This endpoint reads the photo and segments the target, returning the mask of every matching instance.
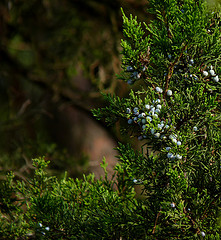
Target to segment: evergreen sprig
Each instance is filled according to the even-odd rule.
[[[201,238],[216,239],[220,233],[220,226],[217,221],[221,205],[219,191],[221,182],[220,157],[220,84],[219,80],[220,74],[220,58],[221,50],[219,45],[221,34],[220,25],[213,26],[219,21],[218,13],[211,11],[204,1],[164,1],[152,0],[149,5],[149,12],[155,15],[155,19],[145,26],[144,32],[140,30],[141,24],[136,23],[137,19],[122,17],[126,28],[123,52],[128,59],[135,57],[133,50],[137,51],[137,44],[132,46],[130,39],[136,31],[143,34],[140,38],[142,46],[144,34],[149,34],[148,40],[145,51],[147,52],[147,65],[143,65],[142,59],[138,58],[144,53],[142,48],[136,56],[136,66],[144,66],[144,69],[138,71],[129,61],[123,61],[123,73],[120,77],[131,85],[138,80],[144,86],[142,92],[138,91],[132,93],[127,101],[130,105],[125,106],[125,110],[121,110],[118,115],[128,123],[127,132],[143,141],[142,157],[129,148],[119,145],[120,161],[125,167],[128,176],[135,177],[135,181],[143,184],[143,196],[146,197],[143,203],[146,207],[148,214],[148,236],[154,239],[186,239]],[[128,26],[133,29],[127,30]],[[121,114],[126,111],[127,114]]]

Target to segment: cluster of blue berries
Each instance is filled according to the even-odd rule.
[[[159,119],[159,112],[160,114],[162,106],[161,104],[161,100],[159,99],[155,99],[151,105],[147,104],[145,106],[143,109],[138,109],[140,108],[136,107],[131,111],[130,107],[129,109],[128,107],[126,112],[130,114],[130,118],[128,120],[128,124],[132,124],[134,123],[139,125],[142,133],[138,138],[140,140],[144,139],[142,138],[147,138],[146,133],[148,128],[155,137],[160,137],[160,133],[155,132],[154,128],[153,128],[156,123],[156,122],[157,119]],[[158,120],[157,122],[158,122],[158,126],[161,131],[164,126],[166,122],[162,121],[161,122]],[[167,127],[169,128],[168,124]]]
[[[129,85],[135,84],[134,83],[135,81],[141,78],[142,72],[144,72],[146,69],[145,65],[140,72],[133,70],[135,69],[131,66],[129,66],[126,68],[126,72],[130,72],[131,73],[130,77],[127,82]]]
[[[162,100],[158,98],[154,100],[150,104],[146,104],[142,109],[135,107],[133,109],[129,108],[126,109],[127,114],[129,114],[128,124],[138,124],[140,128],[141,135],[137,137],[139,141],[140,140],[147,138],[147,133],[151,134],[155,138],[164,140],[169,139],[171,142],[170,146],[165,147],[165,151],[167,152],[167,158],[172,160],[176,159],[181,160],[183,156],[179,154],[178,149],[182,144],[181,138],[174,133],[175,128],[170,121],[167,121],[160,119],[160,114],[163,107]],[[174,73],[178,75],[185,74],[185,77],[191,78],[198,81],[199,77],[195,74],[193,74],[191,69],[194,65],[194,60],[187,55],[187,61],[180,62],[175,68]],[[146,70],[145,66],[140,72],[134,70],[134,68],[128,65],[126,71],[131,73],[130,78],[127,82],[129,85],[133,84],[136,80],[141,78],[142,72]],[[216,83],[220,82],[219,81],[219,77],[216,73],[212,65],[205,69],[202,73],[204,77],[212,80]],[[133,179],[133,184],[141,184],[143,180],[139,179]],[[159,87],[156,87],[155,90],[158,94],[162,94],[163,90]],[[173,93],[170,89],[166,93],[168,97],[171,97]],[[205,232],[201,230],[200,234],[203,238],[206,236]],[[197,125],[192,128],[194,132],[198,131]],[[170,203],[171,208],[175,208],[175,203]],[[169,60],[171,60],[172,56],[168,55]]]
[[[39,229],[42,235],[45,235],[46,233],[47,232],[51,229],[49,227],[45,227],[45,229],[41,223],[39,223],[38,226],[40,229]],[[45,231],[46,231],[46,232],[45,233]]]
[[[181,160],[182,159],[182,155],[180,155],[177,151],[177,147],[179,147],[183,144],[182,143],[177,135],[178,134],[171,134],[170,133],[169,138],[174,147],[177,146],[174,151],[173,147],[168,146],[168,147],[165,148],[165,149],[168,153],[167,152],[167,157],[172,160],[177,159]],[[175,152],[177,153],[174,153]]]
[[[143,183],[144,182],[140,179],[135,179],[134,177],[133,182],[134,184],[138,184],[138,185]]]
[[[219,83],[219,77],[215,72],[212,65],[209,67],[207,67],[207,70],[209,71],[204,70],[203,72],[203,76],[208,77],[210,77],[213,81],[217,83],[218,81]]]
[[[193,71],[191,70],[194,65],[194,60],[188,56],[187,55],[187,60],[182,60],[182,61],[180,60],[176,66],[175,64],[174,70],[174,74],[181,75],[181,74],[185,74],[185,78],[189,78],[188,77],[192,78],[196,80],[198,80],[198,77],[194,74],[190,73]],[[169,54],[168,57],[170,56]]]
[[[177,159],[181,160],[182,158],[182,156],[178,153],[175,154],[171,152],[172,148],[170,147],[166,147],[165,150],[168,151],[167,156],[170,159]],[[176,134],[173,134],[169,135],[169,138],[174,145],[178,147],[182,145],[182,142],[179,140],[177,135]],[[194,126],[193,129],[194,132],[198,131],[198,130],[197,126]]]
[[[174,68],[174,74],[180,75],[181,74],[185,74],[185,78],[191,78],[195,80],[197,80],[200,78],[195,74],[191,73],[192,71],[191,69],[194,65],[194,60],[188,56],[187,57],[187,61],[184,60],[179,62]],[[208,66],[207,69],[202,72],[204,77],[212,79],[214,82],[218,83],[219,81],[219,77],[215,72],[212,65],[210,66]],[[171,59],[171,55],[168,55],[168,58]]]
[[[143,109],[139,109],[138,107],[134,107],[131,111],[130,107],[126,109],[127,114],[129,114],[128,124],[135,124],[139,125],[141,134],[138,136],[138,140],[141,140],[147,138],[147,133],[151,134],[154,138],[164,140],[171,140],[171,147],[169,146],[164,149],[167,151],[167,157],[172,160],[177,159],[181,160],[182,156],[177,152],[177,148],[183,144],[177,134],[171,134],[176,129],[169,120],[166,121],[160,118],[160,113],[164,106],[159,98],[154,100],[153,100],[151,104],[146,104]],[[155,91],[158,93],[162,93],[164,91],[160,87],[156,87]],[[170,97],[173,95],[172,90],[167,90],[167,96]]]

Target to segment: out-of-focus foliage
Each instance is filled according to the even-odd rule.
[[[102,105],[100,91],[112,93],[117,92],[122,95],[127,89],[124,85],[120,85],[115,76],[120,70],[119,54],[120,50],[121,26],[122,21],[120,9],[122,5],[129,11],[133,8],[140,11],[141,18],[144,18],[145,7],[146,1],[103,1],[89,0],[85,1],[77,0],[54,1],[44,0],[17,1],[3,0],[0,4],[0,122],[0,164],[3,170],[17,169],[20,176],[30,170],[30,159],[36,156],[43,155],[50,159],[54,168],[62,170],[70,167],[79,170],[73,170],[73,174],[86,170],[89,157],[82,154],[68,154],[71,152],[65,150],[67,146],[66,142],[74,139],[63,139],[68,136],[63,136],[64,128],[67,124],[64,120],[67,116],[61,116],[61,108],[65,105],[72,106],[84,112],[86,116],[91,117],[90,111],[92,107]],[[77,144],[75,152],[80,150]],[[77,143],[83,140],[77,138]],[[63,120],[58,122],[58,118]],[[83,134],[81,138],[86,138]]]

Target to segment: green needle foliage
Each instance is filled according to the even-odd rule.
[[[146,234],[142,239],[192,239],[196,238],[219,239],[220,230],[219,217],[221,202],[220,188],[221,184],[221,174],[220,163],[221,159],[220,146],[221,142],[220,87],[219,77],[221,72],[220,60],[221,52],[220,42],[221,28],[219,12],[212,12],[204,1],[151,0],[149,4],[149,11],[156,18],[149,24],[138,23],[136,17],[127,18],[123,12],[124,32],[125,38],[122,42],[123,54],[122,68],[123,72],[120,78],[132,85],[140,86],[140,90],[132,91],[128,98],[120,99],[114,96],[105,96],[110,103],[106,108],[95,110],[94,113],[99,119],[104,118],[109,125],[118,120],[124,121],[122,132],[129,134],[143,141],[142,154],[134,152],[131,146],[119,145],[120,159],[121,164],[125,167],[127,174],[143,185],[143,198],[142,203],[145,207]]]
[[[128,179],[123,176],[124,171],[119,165],[117,173],[116,180],[108,181],[106,173],[104,178],[96,181],[93,174],[86,176],[81,180],[68,178],[65,176],[61,181],[54,177],[49,177],[45,170],[48,164],[43,158],[33,159],[33,165],[35,169],[34,177],[26,182],[22,181],[13,181],[14,176],[11,172],[5,181],[1,181],[0,196],[1,205],[0,206],[1,211],[0,232],[0,239],[99,239],[118,239],[123,236],[128,239],[138,231],[141,238],[144,233],[144,229],[138,224],[142,219],[141,215],[132,210],[139,205],[135,198],[135,194],[132,184],[128,185]],[[104,160],[102,166],[106,172],[106,165]],[[117,187],[115,187],[117,179]]]
[[[93,110],[93,114],[99,119],[104,119],[108,125],[113,125],[120,120],[123,134],[140,139],[142,146],[140,151],[135,151],[131,145],[119,143],[119,163],[116,167],[112,180],[108,181],[105,160],[101,165],[105,171],[105,177],[95,181],[94,175],[85,176],[83,180],[66,178],[59,180],[46,174],[47,162],[42,158],[34,159],[35,174],[33,178],[27,181],[13,181],[13,174],[9,174],[6,181],[1,181],[0,204],[1,215],[0,228],[1,239],[155,239],[212,239],[217,240],[221,239],[221,226],[220,222],[221,206],[221,108],[220,101],[221,49],[220,45],[221,33],[220,15],[218,10],[211,11],[205,1],[179,0],[150,0],[148,10],[154,19],[149,24],[139,23],[136,17],[123,15],[123,31],[125,38],[122,42],[122,74],[118,77],[131,85],[135,84],[137,90],[132,90],[127,98],[120,98],[116,96],[104,95],[107,101],[107,107]],[[141,195],[137,196],[134,189],[138,184],[141,189]]]

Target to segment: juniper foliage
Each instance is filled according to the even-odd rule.
[[[143,144],[141,151],[136,151],[128,144],[119,143],[119,163],[115,169],[115,176],[108,182],[105,161],[101,164],[105,171],[105,177],[96,181],[93,175],[85,176],[83,180],[66,178],[59,180],[55,177],[49,177],[45,169],[48,163],[42,158],[34,159],[35,174],[33,178],[27,181],[13,181],[13,174],[10,173],[5,181],[1,181],[0,204],[1,215],[0,232],[1,239],[192,239],[220,239],[221,233],[220,215],[221,211],[221,125],[220,84],[219,77],[221,73],[221,50],[220,45],[221,29],[219,12],[210,10],[204,1],[180,0],[150,0],[148,10],[155,18],[149,23],[139,23],[136,17],[129,17],[122,11],[125,38],[122,42],[122,74],[118,77],[137,89],[132,90],[127,98],[105,95],[108,103],[106,107],[92,111],[98,119],[105,119],[107,124],[112,125],[118,121],[122,122],[122,133],[138,138]],[[141,197],[137,198],[134,188],[138,184],[142,190]]]
[[[220,59],[221,54],[220,41],[221,34],[220,13],[210,9],[205,1],[169,1],[151,0],[148,11],[156,17],[150,24],[138,23],[136,16],[127,18],[123,11],[124,34],[126,39],[122,40],[123,55],[122,64],[123,72],[120,77],[130,85],[134,84],[137,90],[131,90],[129,98],[120,99],[114,96],[105,96],[110,103],[106,108],[95,110],[94,114],[100,119],[104,118],[107,123],[113,123],[116,119],[125,122],[123,132],[128,133],[143,142],[142,152],[147,152],[144,156],[134,152],[131,146],[120,145],[118,149],[120,153],[120,162],[127,170],[128,175],[142,182],[144,199],[142,203],[145,207],[146,239],[192,239],[196,238],[215,239],[220,239],[220,229],[219,218],[221,203],[220,187],[221,181],[221,158],[220,145],[221,141],[220,100],[220,86],[219,77],[221,72]]]

